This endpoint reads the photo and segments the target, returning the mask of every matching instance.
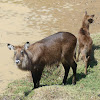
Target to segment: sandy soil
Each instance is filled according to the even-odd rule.
[[[24,77],[28,74],[28,72],[24,72],[17,69],[12,59],[13,57],[13,51],[8,50],[7,46],[5,45],[8,43],[10,43],[14,45],[21,45],[25,43],[26,41],[30,41],[32,43],[45,37],[56,32],[61,31],[67,31],[77,34],[79,29],[81,25],[85,10],[86,11],[87,10],[89,14],[95,14],[95,22],[91,25],[90,30],[91,33],[99,33],[100,31],[100,6],[100,0],[43,0],[0,0],[0,63],[0,93],[2,93],[6,87],[8,83],[17,79]]]
[[[14,45],[22,44],[27,41],[30,40],[30,41],[33,40],[33,41],[38,40],[38,35],[33,35],[36,38],[32,39],[32,38],[33,29],[30,28],[26,25],[28,25],[26,21],[26,18],[30,11],[31,11],[28,7],[21,4],[18,4],[10,2],[4,2],[6,3],[0,2],[0,63],[1,61],[0,66],[0,93],[3,92],[8,83],[15,80],[26,76],[28,72],[21,71],[18,69],[16,67],[12,59],[13,57],[13,51],[8,50],[7,45],[6,47],[7,43],[15,44]],[[35,29],[33,30],[37,33],[39,33],[39,31]],[[28,35],[29,34],[31,35]]]

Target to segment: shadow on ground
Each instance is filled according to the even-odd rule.
[[[25,92],[24,93],[25,98],[27,96],[31,93],[33,89],[32,90]]]
[[[36,90],[34,88],[29,91],[25,92],[24,91],[24,96],[28,96],[33,90]],[[45,86],[50,86],[48,85],[40,85],[40,87]]]
[[[93,45],[92,48],[91,56],[90,61],[88,65],[89,66],[92,68],[98,64],[97,60],[95,58],[95,50],[96,50],[100,49],[100,46],[98,45]]]
[[[77,73],[76,76],[76,83],[77,85],[77,81],[81,80],[81,79],[86,77],[87,76],[83,73]],[[72,83],[72,82],[73,74],[69,79],[68,77],[67,84],[71,85]]]

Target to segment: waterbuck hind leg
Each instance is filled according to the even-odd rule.
[[[87,72],[88,64],[90,56],[88,56],[85,61],[85,75],[87,75]]]
[[[72,84],[75,85],[76,83],[76,75],[77,65],[75,61],[73,61],[71,65],[73,71],[73,75]]]
[[[62,63],[65,70],[65,74],[63,79],[63,83],[65,86],[66,82],[70,68],[69,63],[68,65],[65,61],[64,63]]]
[[[85,76],[87,73],[88,62],[90,57],[91,56],[87,56],[86,58],[86,54],[83,54],[82,56],[84,63],[85,67],[84,65],[85,69]]]
[[[79,60],[80,51],[80,47],[78,50],[78,54],[76,60],[77,63]]]

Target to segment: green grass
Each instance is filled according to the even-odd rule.
[[[6,98],[6,100],[100,100],[100,34],[99,34],[94,35],[93,33],[92,37],[93,41],[93,49],[91,58],[90,65],[88,68],[88,75],[85,75],[84,72],[85,68],[84,67],[83,61],[81,61],[78,63],[77,72],[77,84],[75,85],[70,84],[72,83],[72,71],[70,68],[67,85],[63,86],[64,85],[60,85],[63,79],[64,74],[64,70],[61,64],[58,68],[57,67],[45,68],[45,70],[43,72],[42,78],[40,82],[41,85],[46,85],[44,86],[34,90],[32,90],[33,86],[33,84],[30,80],[26,78],[21,80],[17,80],[12,83],[10,83],[6,89],[6,91],[3,95],[0,100],[4,100],[2,99]]]

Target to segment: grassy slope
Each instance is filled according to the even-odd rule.
[[[45,68],[44,72],[42,76],[41,83],[41,85],[49,85],[47,86],[41,87],[32,91],[30,90],[33,88],[33,84],[28,80],[27,79],[17,80],[12,83],[9,84],[7,88],[5,94],[4,92],[3,98],[6,98],[6,100],[14,100],[15,98],[19,100],[39,100],[100,100],[100,34],[92,35],[93,40],[94,44],[93,46],[92,57],[89,68],[88,69],[88,75],[85,76],[84,73],[84,65],[82,61],[81,60],[78,64],[77,73],[77,84],[75,86],[71,85],[72,75],[72,71],[71,69],[68,78],[68,84],[64,86],[60,85],[62,81],[64,73],[64,71],[62,65],[59,66],[59,68],[56,68],[55,66],[54,70],[52,66],[52,68]],[[59,85],[56,85],[57,84]]]

